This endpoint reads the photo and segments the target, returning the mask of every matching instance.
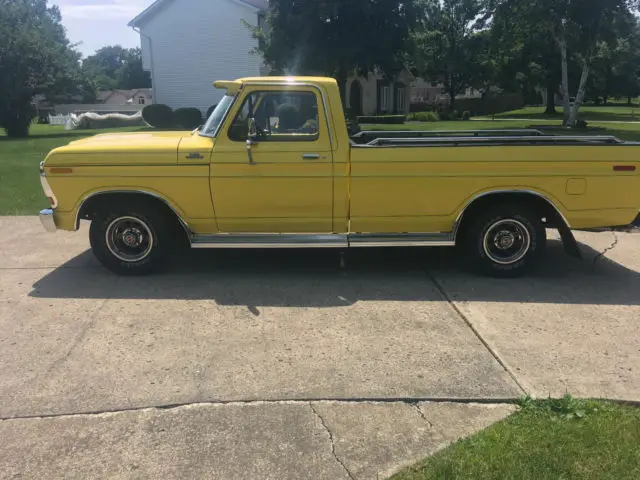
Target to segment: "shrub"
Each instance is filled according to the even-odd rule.
[[[142,112],[145,122],[155,128],[172,128],[174,120],[173,117],[173,111],[169,106],[162,104],[153,104],[145,107]]]
[[[445,111],[441,111],[439,114],[439,116],[440,120],[445,121],[449,121],[453,119],[451,112]]]
[[[453,110],[453,112],[451,114],[452,120],[458,120],[460,117],[458,110]]]
[[[404,124],[406,120],[405,115],[377,115],[373,116],[361,116],[357,117],[358,123],[373,124]]]
[[[188,130],[192,130],[196,128],[201,125],[203,120],[201,111],[196,108],[181,108],[173,112],[173,122],[175,126]]]
[[[411,113],[423,112],[430,111],[434,110],[435,107],[434,104],[425,102],[418,102],[414,103],[411,103],[409,107]]]
[[[439,117],[437,112],[429,111],[427,112],[417,112],[413,114],[412,115],[412,116],[415,121],[424,122],[435,122],[439,121]]]
[[[215,104],[210,107],[209,108],[206,113],[206,118],[208,119],[211,115],[217,106],[217,104]]]
[[[471,112],[469,110],[465,110],[462,114],[462,120],[470,120],[471,116]]]

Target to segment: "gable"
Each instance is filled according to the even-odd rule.
[[[179,0],[157,0],[127,24],[131,27],[139,27],[147,23],[163,8],[169,3],[173,1],[181,1]],[[249,7],[253,8],[257,11],[263,10],[267,10],[268,6],[268,0],[219,0],[222,1],[230,1],[242,4]]]

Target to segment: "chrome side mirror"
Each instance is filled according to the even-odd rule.
[[[250,166],[256,164],[253,159],[252,146],[257,143],[258,135],[256,123],[254,118],[250,117],[248,120],[248,133],[246,143],[246,147]]]

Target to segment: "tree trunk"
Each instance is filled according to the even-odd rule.
[[[627,103],[630,107],[632,104],[632,96],[628,96],[628,100]]]
[[[586,91],[587,82],[590,70],[590,59],[586,58],[583,64],[583,68],[578,90],[569,120],[569,126],[573,127],[577,124],[578,114],[579,110],[584,98]]]
[[[568,73],[567,46],[566,38],[565,39],[563,31],[562,36],[558,40],[561,56],[562,84],[563,105],[564,115],[563,125],[566,126],[569,124],[570,116],[571,112]]]
[[[556,86],[551,82],[547,85],[546,92],[546,107],[545,114],[553,115],[557,114],[555,107],[555,102]]]
[[[605,105],[605,107],[608,103],[608,94],[605,93],[603,96],[603,105]]]
[[[29,133],[29,129],[31,121],[31,115],[17,115],[6,116],[1,123],[8,137],[17,138],[23,138],[28,137]]]

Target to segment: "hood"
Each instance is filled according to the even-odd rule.
[[[177,163],[177,155],[179,146],[183,138],[192,136],[192,132],[155,131],[151,132],[120,133],[101,134],[74,141],[65,146],[60,147],[52,151],[47,158],[47,165],[86,165],[107,164],[111,165],[124,164],[132,165]]]

